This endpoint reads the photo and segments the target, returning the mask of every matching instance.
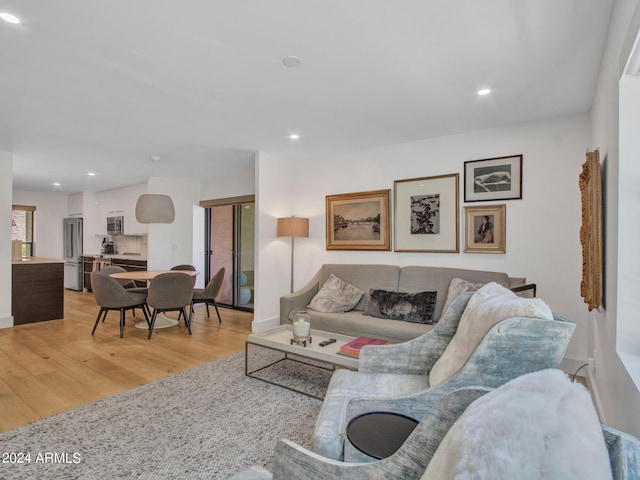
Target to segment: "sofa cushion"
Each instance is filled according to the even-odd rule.
[[[311,327],[315,329],[354,337],[363,336],[388,340],[392,343],[401,343],[415,338],[433,329],[436,325],[405,322],[401,324],[395,321],[363,315],[361,311],[353,310],[342,313],[326,313],[309,310],[311,317]]]
[[[318,311],[328,313],[337,313],[349,311],[356,306],[364,294],[364,292],[356,287],[344,281],[335,275],[331,274],[318,293],[313,298],[307,308]]]
[[[450,282],[445,303],[444,304],[442,312],[444,314],[452,302],[461,294],[467,292],[474,292],[481,288],[485,283],[480,283],[472,282],[459,278],[454,278]]]
[[[436,292],[429,292],[407,293],[371,289],[366,301],[363,314],[381,318],[385,318],[393,320],[401,320],[416,323],[430,324],[434,323],[433,316],[437,294]]]
[[[609,457],[600,423],[587,390],[580,384],[572,383],[561,370],[550,369],[524,375],[509,382],[473,402],[454,424],[439,445],[422,478],[441,480],[467,478],[498,479],[612,479]]]
[[[400,271],[400,267],[395,265],[373,264],[324,264],[318,273],[318,283],[321,287],[332,273],[345,281],[355,286],[364,292],[368,292],[371,289],[380,289],[392,291],[422,291],[420,290],[400,290],[398,287],[398,282]],[[353,309],[363,311],[366,296],[364,294],[361,299]]]
[[[469,357],[485,335],[495,324],[504,319],[511,317],[529,317],[553,320],[553,315],[548,305],[538,298],[523,298],[518,296],[510,290],[492,281],[481,288],[473,294],[462,315],[456,332],[446,349],[430,371],[429,379],[430,386],[434,386],[449,378],[464,366]]]
[[[436,322],[441,317],[448,290],[450,283],[453,278],[461,278],[471,282],[475,282],[485,284],[491,282],[495,282],[509,288],[510,279],[506,273],[426,266],[406,266],[401,268],[397,288],[388,288],[386,289],[407,292],[435,291],[438,292],[434,317]]]

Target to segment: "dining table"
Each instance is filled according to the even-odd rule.
[[[153,279],[159,275],[167,273],[182,273],[194,277],[201,273],[197,271],[185,270],[137,270],[131,271],[113,273],[108,276],[117,279],[140,281],[146,281],[149,286]],[[168,317],[162,313],[159,313],[156,318],[155,329],[171,327],[177,325],[180,321]],[[134,324],[136,328],[146,329],[150,328],[145,321]]]

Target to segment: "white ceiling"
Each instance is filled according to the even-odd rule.
[[[0,149],[14,153],[14,189],[63,192],[96,191],[142,182],[150,175],[207,177],[253,168],[253,151],[269,151],[302,159],[405,142],[529,120],[587,111],[590,107],[613,0],[126,0],[0,0],[0,10],[17,14],[24,22],[16,26],[0,21]],[[300,56],[304,62],[299,68],[286,68],[282,61],[285,56]],[[493,94],[479,98],[475,92],[482,87],[492,87]],[[299,141],[288,140],[289,133],[300,133]],[[150,156],[162,157],[154,169]]]

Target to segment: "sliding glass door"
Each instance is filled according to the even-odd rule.
[[[212,206],[207,208],[206,242],[209,246],[205,260],[207,278],[211,278],[220,268],[225,267],[225,276],[221,290],[217,300],[219,304],[244,310],[253,311],[254,289],[254,256],[255,234],[255,202],[247,202]]]

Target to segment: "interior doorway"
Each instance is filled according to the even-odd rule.
[[[254,267],[255,233],[255,201],[245,201],[234,203],[225,203],[221,199],[219,204],[205,207],[205,243],[208,247],[205,253],[205,274],[207,279],[211,278],[220,268],[225,267],[225,276],[217,300],[220,305],[253,312],[254,306]]]

